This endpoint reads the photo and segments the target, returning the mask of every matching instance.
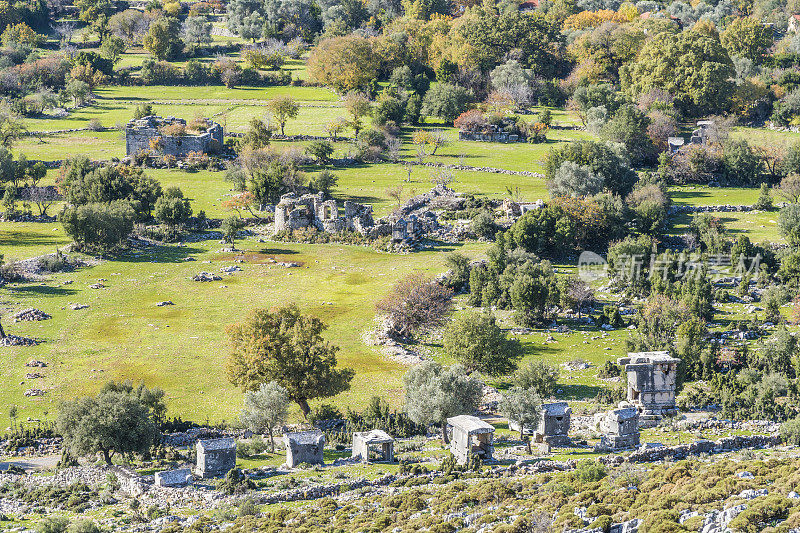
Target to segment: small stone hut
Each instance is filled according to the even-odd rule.
[[[448,427],[452,428],[451,443],[450,449],[459,464],[465,464],[471,453],[475,453],[484,461],[492,460],[494,448],[493,441],[494,427],[474,416],[465,415],[447,418]]]
[[[207,154],[220,152],[224,145],[224,134],[222,126],[206,118],[206,130],[197,133],[171,134],[181,130],[180,126],[186,127],[186,121],[180,118],[170,117],[164,118],[152,115],[129,121],[125,127],[126,147],[126,154],[130,156],[144,150],[152,150],[151,140],[157,140],[159,155],[172,155],[176,157],[184,157],[191,152],[198,152]]]
[[[302,463],[324,465],[324,452],[325,438],[324,434],[318,431],[309,431],[307,432],[301,432],[287,433],[284,437],[286,452],[286,466],[293,468]]]
[[[677,414],[676,401],[676,384],[677,366],[681,359],[671,357],[667,351],[629,353],[628,356],[619,360],[620,365],[624,367],[627,381],[626,393],[627,401],[639,410],[640,422],[645,427],[656,425],[660,419],[666,416],[673,416]]]
[[[617,409],[603,413],[598,413],[595,417],[601,435],[600,448],[613,450],[633,448],[638,447],[639,443],[639,412],[635,407],[627,406],[623,401]]]
[[[224,475],[235,467],[236,463],[236,441],[232,438],[222,438],[218,439],[200,440],[196,443],[197,459],[196,474],[201,478],[206,478]]]
[[[182,469],[169,470],[155,473],[155,485],[161,487],[182,487],[188,485],[192,480],[191,470],[188,468],[180,468]]]
[[[370,459],[370,449],[380,448],[380,457],[379,461],[386,462],[394,462],[394,457],[393,452],[394,440],[389,434],[381,430],[376,429],[366,432],[356,432],[353,434],[352,457],[359,458],[367,463]]]

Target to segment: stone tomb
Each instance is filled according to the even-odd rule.
[[[648,427],[656,425],[660,419],[666,416],[673,416],[677,415],[676,400],[676,382],[677,366],[680,360],[672,357],[665,351],[629,353],[627,357],[619,359],[620,366],[624,367],[627,381],[626,392],[627,401],[639,410],[641,426]]]
[[[624,402],[620,404],[619,408],[605,413],[599,413],[595,415],[595,420],[601,433],[600,449],[614,450],[634,448],[638,447],[639,443],[639,412],[635,407],[627,406]]]
[[[293,468],[302,463],[324,465],[324,453],[325,438],[324,434],[318,431],[287,433],[284,437],[286,452],[286,464],[289,468]]]
[[[491,461],[494,452],[493,441],[494,427],[474,416],[464,415],[447,418],[447,424],[452,430],[450,450],[459,464],[466,464],[471,453],[475,453],[484,461]]]
[[[545,443],[551,446],[567,446],[571,444],[568,434],[570,426],[571,409],[566,402],[542,403],[542,415],[537,426],[524,428],[523,434],[528,435],[532,435],[534,443]],[[509,429],[513,431],[520,431],[520,426],[516,421],[509,419]]]
[[[537,429],[534,435],[534,442],[539,443],[544,443],[550,446],[567,446],[571,444],[568,434],[570,426],[571,409],[566,402],[557,402],[542,404],[542,415]]]
[[[236,467],[236,444],[234,438],[221,438],[219,439],[199,440],[196,445],[197,455],[197,459],[196,474],[201,478],[206,478],[225,475],[229,471]]]
[[[189,484],[192,480],[192,474],[189,468],[178,469],[165,471],[155,473],[155,485],[159,487],[183,487]]]
[[[357,432],[353,434],[352,457],[361,459],[363,461],[370,462],[370,449],[380,448],[378,461],[385,462],[394,462],[393,450],[394,440],[389,434],[381,430],[375,429],[367,432]]]

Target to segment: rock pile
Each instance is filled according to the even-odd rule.
[[[28,389],[24,392],[24,396],[29,397],[43,396],[46,392],[40,389],[32,388]]]
[[[46,368],[47,364],[44,362],[37,360],[32,360],[25,364],[26,367],[33,368]]]
[[[13,335],[8,335],[0,340],[0,347],[28,346],[33,346],[39,343],[35,340],[30,338]]]
[[[167,306],[171,306],[175,304],[171,301],[162,301],[156,303],[156,306],[160,307]]]
[[[217,281],[223,279],[218,275],[213,273],[207,272],[200,272],[192,278],[193,281],[206,282]]]
[[[27,321],[39,321],[51,319],[52,317],[48,314],[40,310],[33,308],[23,310],[11,316],[14,322]]]

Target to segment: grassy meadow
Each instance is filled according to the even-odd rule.
[[[230,385],[223,370],[227,352],[225,326],[242,318],[249,310],[292,302],[329,323],[328,338],[340,347],[339,362],[358,371],[351,390],[326,402],[360,408],[371,395],[380,394],[399,407],[405,368],[383,357],[376,348],[365,345],[361,335],[372,327],[376,304],[397,280],[415,271],[435,275],[444,271],[445,251],[456,249],[475,259],[483,255],[488,244],[474,243],[403,255],[384,254],[359,246],[262,243],[251,237],[237,242],[239,254],[220,253],[221,244],[214,240],[130,250],[118,256],[100,259],[74,272],[49,275],[37,281],[8,284],[0,288],[0,312],[4,318],[21,309],[36,306],[54,317],[39,323],[2,321],[8,333],[33,337],[42,342],[36,347],[2,348],[0,384],[0,421],[12,405],[18,406],[20,418],[52,418],[60,400],[92,392],[107,380],[130,378],[166,389],[170,415],[199,420],[233,420],[241,403],[241,393]],[[288,122],[285,133],[323,135],[326,123],[346,114],[334,92],[320,87],[154,87],[101,87],[94,102],[61,118],[26,119],[26,128],[40,134],[28,136],[15,145],[14,151],[36,160],[57,161],[78,153],[103,161],[125,156],[124,135],[114,127],[129,121],[137,104],[150,103],[161,116],[212,116],[231,131],[245,131],[250,118],[266,116],[265,102],[276,95],[291,94],[302,106],[297,118]],[[526,349],[526,360],[541,359],[556,364],[580,358],[593,363],[593,368],[561,375],[558,396],[575,400],[591,399],[600,387],[609,385],[596,377],[597,366],[624,354],[625,329],[604,334],[578,328],[571,335],[539,331],[519,337]],[[578,118],[562,110],[553,110],[555,127],[544,144],[501,144],[458,141],[455,128],[439,126],[451,140],[425,161],[539,172],[550,148],[591,136],[573,128]],[[339,179],[333,197],[373,204],[377,216],[388,214],[396,205],[386,189],[402,185],[405,198],[430,189],[432,168],[414,166],[409,180],[403,164],[381,163],[332,169]],[[222,203],[234,194],[222,171],[147,170],[165,186],[179,186],[192,201],[193,208],[217,219],[227,215]],[[70,243],[60,224],[0,222],[0,252],[7,261],[39,256]],[[544,178],[473,171],[454,171],[454,188],[461,193],[498,198],[517,188],[520,198],[530,201],[549,196]],[[687,187],[672,188],[674,203],[694,205],[753,204],[759,192],[754,189]],[[778,240],[774,213],[724,213],[724,218],[733,232]],[[199,271],[220,272],[220,268],[236,264],[244,269],[217,282],[201,283],[189,279]],[[49,363],[43,379],[25,380],[25,362],[35,358]],[[402,157],[411,160],[417,154],[409,131],[403,131]],[[85,128],[95,118],[108,130],[48,133],[71,128]],[[303,148],[304,143],[273,141],[274,149]],[[121,64],[132,67],[145,56],[126,53]],[[47,391],[43,397],[25,398],[22,393],[30,387]],[[301,268],[284,268],[269,260],[301,262]],[[674,218],[675,231],[690,223],[689,215]],[[433,340],[426,346],[441,360],[440,348]],[[337,155],[349,151],[347,142],[335,144]],[[304,77],[302,62],[289,66]],[[157,302],[170,299],[175,306],[156,307]],[[512,318],[500,312],[500,320],[510,327]],[[50,171],[44,183],[52,183],[58,171]],[[88,288],[102,278],[105,289]],[[71,304],[84,304],[90,307],[72,311]],[[308,176],[323,169],[310,166]],[[49,213],[56,214],[61,207],[54,204]],[[766,143],[773,132],[762,131]]]

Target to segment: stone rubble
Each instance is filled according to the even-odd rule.
[[[219,275],[212,273],[203,271],[205,272],[200,272],[192,278],[193,281],[206,282],[217,281],[223,279]]]
[[[52,318],[52,316],[40,310],[34,308],[30,308],[18,312],[12,316],[13,322],[28,321],[40,321],[47,320]]]

